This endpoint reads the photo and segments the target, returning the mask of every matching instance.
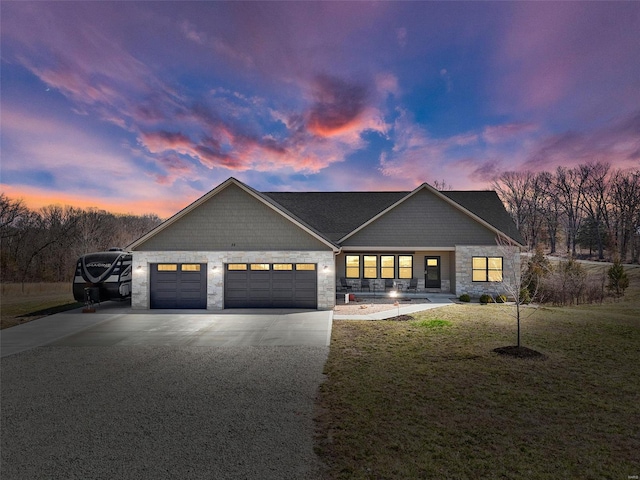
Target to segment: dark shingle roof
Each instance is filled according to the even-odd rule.
[[[262,193],[331,241],[336,242],[384,210],[405,197],[412,192],[266,192]],[[520,243],[524,242],[514,223],[497,195],[495,191],[442,191],[441,193]]]
[[[269,197],[332,241],[336,242],[349,233],[405,196],[409,192],[270,192],[263,194]]]
[[[502,202],[495,191],[441,191],[441,193],[482,219],[521,244],[524,244],[524,241],[511,217],[506,210]]]

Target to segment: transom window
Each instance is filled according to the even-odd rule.
[[[503,261],[502,257],[472,257],[472,281],[477,282],[503,282]]]
[[[251,270],[270,270],[270,264],[264,264],[260,263],[262,264],[251,264],[250,267]]]
[[[346,255],[346,278],[360,278],[360,255]]]
[[[391,279],[395,278],[395,256],[391,255],[382,255],[380,258],[380,266],[381,264],[380,273],[380,277],[386,279]]]
[[[373,279],[378,277],[377,266],[377,256],[373,255],[363,255],[363,278]]]
[[[247,270],[247,265],[245,264],[228,264],[227,267],[228,270],[232,271],[236,271]]]
[[[316,264],[310,263],[299,263],[295,264],[289,263],[276,263],[272,264],[268,263],[253,263],[249,264],[239,263],[231,263],[226,265],[227,271],[244,271],[248,270],[257,271],[267,271],[271,270],[284,271],[290,271],[294,270],[304,271],[302,270],[311,271],[316,270]],[[199,269],[200,265],[193,265]]]
[[[157,267],[157,271],[177,271],[177,264],[158,264]]]
[[[287,270],[291,270],[293,269],[293,265],[291,264],[273,264],[273,270],[280,270],[278,271]]]
[[[181,267],[181,271],[200,271],[201,267],[201,265],[199,264],[182,264]]]
[[[295,264],[296,270],[314,270],[316,269],[316,265],[314,264]]]

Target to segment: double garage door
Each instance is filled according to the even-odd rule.
[[[317,308],[317,269],[315,264],[298,263],[262,264],[255,263],[251,264],[238,263],[225,265],[225,308],[298,308],[313,309]]]
[[[236,263],[225,265],[224,292],[224,308],[298,308],[313,309],[317,308],[317,268],[316,264],[296,263],[271,264],[267,263]],[[150,307],[156,309],[207,309],[207,264],[194,264],[166,263],[151,265],[150,286]]]

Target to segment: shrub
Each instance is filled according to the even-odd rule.
[[[494,303],[494,300],[492,296],[487,294],[484,294],[480,296],[480,303],[486,304],[490,303]]]
[[[531,301],[531,296],[529,290],[526,288],[522,288],[520,291],[520,296],[519,300],[521,304],[529,304]]]
[[[567,259],[569,260],[559,262],[550,275],[545,278],[543,284],[543,297],[544,301],[551,302],[556,305],[566,305],[579,304],[583,299],[587,283],[588,274],[582,266],[572,258]]]
[[[459,300],[462,302],[470,302],[471,299],[469,295],[467,294],[462,294],[461,296],[460,294]]]
[[[541,246],[537,246],[534,254],[527,263],[527,267],[522,280],[522,285],[526,287],[531,295],[536,295],[540,287],[541,280],[551,271],[551,265],[544,253]]]
[[[506,303],[507,301],[507,297],[504,295],[498,295],[495,300],[497,304],[498,303]]]
[[[608,290],[613,292],[619,296],[624,295],[624,291],[629,285],[629,279],[618,257],[616,257],[612,266],[608,271],[608,275],[609,281],[607,287]]]

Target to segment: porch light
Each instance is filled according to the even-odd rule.
[[[326,264],[323,268],[323,269],[324,272],[328,272],[329,270],[329,268]]]

